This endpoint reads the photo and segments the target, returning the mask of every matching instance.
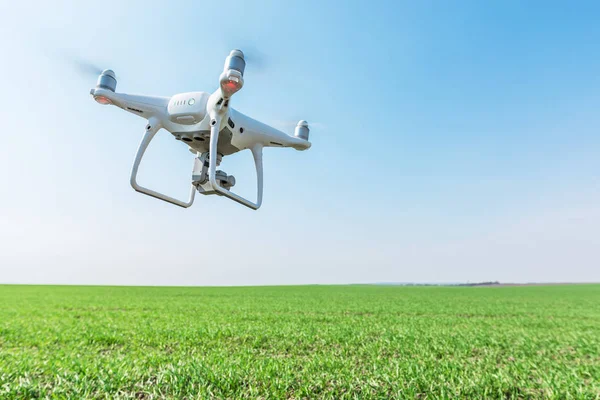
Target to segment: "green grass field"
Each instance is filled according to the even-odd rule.
[[[223,288],[76,287],[58,286],[0,286],[0,398],[233,398],[422,398],[600,398],[600,285],[571,286],[466,288],[355,286],[314,286]]]

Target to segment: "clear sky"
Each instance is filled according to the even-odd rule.
[[[0,135],[0,282],[183,285],[232,285],[377,282],[540,281],[600,281],[600,3],[593,1],[418,1],[370,2],[282,1],[172,2],[126,1],[18,2],[0,0],[0,60],[2,127]],[[199,196],[192,208],[185,210],[134,192],[129,185],[129,170],[146,121],[113,107],[101,107],[88,94],[96,78],[82,76],[68,60],[74,57],[87,58],[118,73],[118,91],[167,96],[181,92],[215,90],[227,51],[236,46],[262,55],[254,65],[249,57],[243,90],[235,96],[232,106],[246,114],[292,132],[286,121],[305,119],[316,124],[311,132],[312,149],[303,153],[290,149],[265,149],[265,188],[263,208],[255,212],[223,198]],[[187,194],[193,155],[163,131],[149,150],[140,171],[140,182],[182,197]],[[250,152],[233,157],[226,171],[237,176],[239,190],[250,195],[254,186]]]

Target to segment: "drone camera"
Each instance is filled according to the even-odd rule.
[[[231,175],[227,175],[224,171],[218,170],[216,172],[216,179],[219,184],[224,188],[228,190],[230,190],[236,183],[235,177]]]
[[[300,121],[299,121],[295,129],[294,136],[304,140],[308,141],[309,137],[309,129],[307,121],[302,120]]]

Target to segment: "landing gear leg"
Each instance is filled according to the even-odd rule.
[[[263,190],[263,176],[262,153],[262,145],[258,144],[251,149],[255,163],[257,178],[257,198],[256,203],[250,201],[228,190],[227,185],[231,187],[235,184],[235,180],[232,176],[233,181],[228,181],[224,188],[219,184],[223,177],[224,172],[216,170],[218,157],[217,146],[221,119],[217,116],[213,116],[211,120],[211,131],[209,155],[208,179],[211,189],[218,193],[252,209],[256,210],[261,206]]]
[[[144,154],[148,146],[160,128],[158,121],[150,120],[148,124],[144,135],[140,143],[132,168],[130,179],[130,184],[136,191],[147,195],[170,203],[184,208],[188,208],[193,204],[195,196],[195,188],[192,184],[188,201],[186,202],[172,198],[161,193],[148,189],[142,186],[137,183],[137,177],[138,169]]]

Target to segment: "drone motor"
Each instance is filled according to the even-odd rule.
[[[232,50],[227,58],[226,58],[224,66],[224,71],[232,69],[238,71],[243,76],[246,65],[243,52],[240,50]]]
[[[308,122],[304,120],[300,120],[302,121],[299,121],[295,129],[294,136],[302,139],[308,141],[309,137],[309,131]]]
[[[103,89],[108,90],[114,93],[116,89],[117,82],[115,73],[112,70],[108,69],[103,71],[98,78],[96,86],[97,89]],[[112,104],[112,101],[108,98],[104,96],[99,95],[93,97],[97,102],[101,104],[106,105]]]
[[[243,76],[246,63],[245,64],[244,54],[239,50],[232,50],[226,59],[223,72],[220,77],[220,83],[221,89],[225,98],[229,98],[243,87]]]

